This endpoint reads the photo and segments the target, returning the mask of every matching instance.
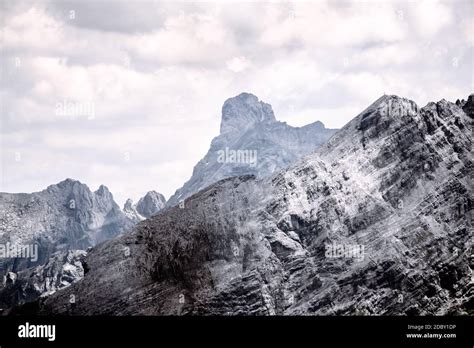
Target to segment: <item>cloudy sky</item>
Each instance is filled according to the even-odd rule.
[[[421,106],[432,100],[466,98],[473,90],[473,1],[369,1],[257,2],[253,1],[217,2],[181,2],[96,0],[32,2],[3,0],[1,4],[1,162],[0,192],[29,192],[41,190],[68,177],[80,180],[94,190],[101,184],[107,185],[121,206],[128,196],[135,200],[153,188],[168,197],[191,176],[193,166],[208,150],[211,139],[218,134],[221,108],[224,100],[245,91],[253,93],[273,106],[277,118],[297,127],[318,120],[332,128],[341,127],[382,94],[395,94],[413,99]]]

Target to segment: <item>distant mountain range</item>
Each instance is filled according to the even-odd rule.
[[[35,243],[39,245],[39,258],[36,264],[44,263],[56,250],[83,249],[116,236],[134,225],[124,215],[119,207],[115,202],[111,193],[103,184],[94,193],[84,184],[72,179],[67,179],[57,184],[53,185],[42,191],[29,194],[16,194],[0,193],[0,245],[8,242],[13,246]],[[22,261],[18,258],[9,270],[15,271],[32,265],[30,261]]]
[[[270,107],[247,93],[226,101],[220,135],[214,139],[209,152],[196,166],[192,178],[169,201],[168,207],[136,225],[130,231],[93,247],[81,261],[85,276],[53,293],[36,300],[35,305],[4,310],[6,314],[155,315],[271,315],[275,314],[292,315],[416,315],[473,314],[472,272],[474,159],[472,148],[474,96],[453,103],[443,100],[420,108],[415,102],[395,96],[382,96],[324,143],[317,131],[325,129],[319,125],[308,127],[304,132],[314,128],[318,140],[275,121]],[[230,150],[257,150],[257,164],[251,167],[253,152],[239,154],[248,161],[235,164]],[[9,275],[3,293],[25,280],[12,280],[16,275]],[[105,231],[83,233],[96,241],[110,234]],[[229,178],[223,177],[242,173],[243,168],[252,168],[252,172]],[[72,308],[69,301],[71,294],[80,299]],[[217,177],[224,179],[205,187]],[[228,159],[221,162],[215,153],[224,150],[217,155]],[[174,204],[185,198],[185,204]]]
[[[3,286],[7,283],[8,277],[15,277],[18,286],[24,277],[30,277],[30,272],[24,270],[36,266],[36,273],[44,272],[43,268],[52,262],[57,265],[58,260],[63,260],[69,250],[84,250],[106,240],[113,238],[130,229],[136,224],[157,213],[167,205],[171,206],[199,190],[223,178],[244,174],[255,174],[262,177],[287,166],[301,156],[312,151],[335,131],[327,129],[319,122],[300,128],[294,128],[276,120],[270,105],[260,102],[255,95],[243,93],[224,102],[221,126],[221,134],[213,140],[209,153],[197,164],[192,178],[167,203],[163,195],[155,191],[150,191],[135,204],[129,198],[121,211],[106,186],[102,185],[97,191],[93,192],[85,185],[76,180],[67,179],[40,192],[28,194],[14,194],[0,193],[0,244],[12,246],[38,245],[38,260],[23,258],[11,258],[1,261],[0,280],[3,276]],[[43,294],[54,292],[59,286],[48,286],[46,279],[43,283],[23,284],[23,288],[40,289],[40,291],[23,292],[19,299],[27,300]],[[236,151],[239,157],[234,158],[235,163],[229,163],[229,152]],[[11,295],[16,298],[15,292],[9,291],[6,299],[7,307],[11,302]],[[251,156],[241,157],[242,150],[245,156],[249,150],[255,155],[253,164]],[[227,157],[219,158],[218,152],[224,150]],[[56,279],[60,279],[60,273],[56,273]]]
[[[165,207],[166,200],[163,195],[155,191],[149,191],[146,195],[139,200],[137,204],[133,204],[133,200],[128,199],[124,205],[123,211],[127,217],[136,223],[150,217],[158,212]]]
[[[45,190],[29,194],[22,193],[16,194],[0,193],[0,245],[7,246],[13,250],[23,246],[37,245],[38,251],[35,259],[29,258],[6,258],[0,259],[0,277],[9,272],[16,272],[29,267],[46,263],[51,255],[58,251],[64,251],[78,249],[86,250],[87,248],[117,236],[133,227],[136,223],[157,212],[164,206],[164,197],[153,191],[147,193],[137,204],[137,219],[131,217],[126,209],[122,211],[114,200],[113,196],[106,186],[101,185],[97,191],[93,192],[84,184],[76,180],[67,179],[57,184],[51,185]]]
[[[34,248],[34,257],[22,257],[26,255],[15,257],[2,257],[11,255],[0,255],[0,309],[24,301],[28,301],[43,295],[49,294],[82,278],[83,272],[81,261],[90,247],[115,237],[130,229],[137,223],[156,213],[164,207],[165,201],[164,196],[154,191],[149,192],[134,206],[130,199],[121,210],[106,186],[102,185],[94,193],[84,184],[76,180],[67,179],[42,191],[29,194],[21,193],[16,194],[0,193],[0,251],[16,251],[22,248]],[[71,255],[81,255],[74,262],[70,262]]]

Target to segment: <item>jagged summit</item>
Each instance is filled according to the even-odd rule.
[[[293,127],[283,122],[277,121],[270,105],[261,101],[254,95],[247,93],[243,93],[235,97],[226,100],[222,109],[221,133],[212,140],[210,148],[205,157],[199,161],[194,168],[192,176],[167,202],[167,206],[174,206],[180,201],[218,181],[229,177],[245,175],[254,175],[258,177],[264,177],[290,165],[303,156],[313,151],[331,137],[336,130],[325,128],[320,120],[302,127]]]
[[[52,192],[59,190],[75,190],[78,192],[82,192],[86,194],[94,194],[106,198],[113,199],[113,196],[108,187],[102,184],[99,187],[96,191],[92,192],[87,185],[78,180],[70,178],[67,178],[57,183],[48,186],[45,191]]]
[[[82,184],[79,180],[70,178],[67,178],[63,180],[56,184],[57,185],[68,185],[76,183],[78,183]]]
[[[112,195],[110,191],[107,186],[103,185],[100,185],[98,189],[93,193],[98,194],[103,196],[108,195]]]
[[[123,210],[131,209],[133,206],[133,200],[129,198],[128,198],[125,203],[124,206]]]
[[[68,200],[74,199],[76,203],[84,202],[84,205],[90,205],[93,199],[94,195],[86,184],[81,183],[80,181],[68,178],[56,184],[49,185],[45,190],[38,192],[32,194],[52,196],[50,197],[57,197],[59,200],[61,196],[70,199]],[[79,205],[82,206],[82,204]]]
[[[149,191],[145,196],[140,199],[135,207],[137,212],[142,216],[147,218],[155,214],[159,211],[164,208],[166,200],[163,195],[155,191]]]
[[[474,94],[470,94],[467,99],[468,100],[461,99],[463,100],[459,100],[459,98],[456,102],[456,105],[462,108],[463,110],[469,117],[474,118]]]
[[[239,132],[250,127],[256,123],[277,122],[271,106],[259,100],[255,95],[248,93],[242,93],[237,96],[226,100],[222,108],[222,116],[220,129],[220,133],[223,134],[229,132]]]
[[[42,264],[56,251],[72,249],[84,249],[116,236],[132,227],[134,223],[124,215],[106,186],[102,185],[93,193],[87,185],[77,180],[68,178],[58,183],[48,186],[45,190],[28,194],[0,193],[0,243],[8,242],[13,245],[30,244],[38,243],[38,259],[36,264]],[[3,271],[17,271],[33,264],[28,259],[20,262],[13,262],[0,269],[0,277]]]
[[[367,114],[368,112],[379,111],[385,116],[392,117],[404,116],[407,113],[415,114],[418,109],[418,106],[413,100],[395,95],[383,95],[373,102],[369,107],[364,110],[361,114]]]
[[[55,184],[52,184],[47,187],[46,190],[52,190],[57,189],[70,188],[76,185],[85,186],[87,186],[78,180],[76,180],[71,178],[67,178]]]
[[[129,198],[126,201],[123,208],[123,213],[131,220],[135,223],[137,223],[145,219],[142,215],[138,213],[136,209],[136,205],[133,204],[133,200]]]

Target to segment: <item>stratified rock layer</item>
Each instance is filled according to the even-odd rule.
[[[38,314],[127,315],[166,315],[170,314],[221,315],[308,315],[382,315],[473,314],[472,259],[473,234],[473,161],[472,142],[473,120],[461,107],[443,100],[420,109],[411,101],[394,96],[383,96],[349,123],[314,153],[303,158],[289,168],[262,180],[249,175],[222,180],[188,198],[183,206],[170,207],[136,226],[133,231],[95,247],[85,259],[89,270],[83,279],[39,301],[36,306]],[[68,300],[72,294],[77,300],[72,312]],[[356,253],[340,253],[349,246],[355,247]],[[23,313],[21,307],[9,313]]]

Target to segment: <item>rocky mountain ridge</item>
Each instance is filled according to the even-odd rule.
[[[474,163],[472,148],[473,115],[468,111],[471,104],[457,105],[444,100],[420,108],[412,101],[394,96],[383,96],[336,133],[327,143],[287,168],[264,178],[248,175],[221,180],[186,199],[186,205],[168,208],[137,225],[132,231],[93,248],[85,259],[89,269],[83,279],[35,303],[34,314],[71,314],[68,300],[72,294],[77,298],[73,314],[90,315],[104,314],[111,315],[302,315],[418,315],[473,314],[474,294],[472,284],[473,211]],[[18,308],[8,313],[22,313],[25,308]]]
[[[19,248],[23,246],[34,246],[38,248],[37,260],[22,258],[10,258],[1,260],[0,272],[2,276],[8,272],[16,272],[26,268],[47,263],[51,255],[58,251],[85,249],[121,234],[133,226],[134,222],[127,218],[115,202],[112,195],[106,186],[102,185],[94,192],[77,180],[67,179],[57,184],[48,186],[45,190],[29,194],[21,193],[16,194],[0,193],[0,245],[7,245],[12,249]]]

